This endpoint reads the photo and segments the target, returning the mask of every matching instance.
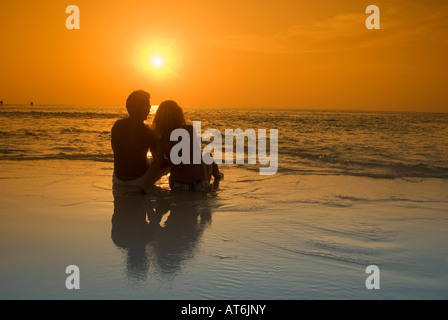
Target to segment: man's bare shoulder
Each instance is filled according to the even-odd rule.
[[[127,126],[126,120],[127,118],[123,119],[116,120],[112,128],[112,130],[114,130],[122,128]]]

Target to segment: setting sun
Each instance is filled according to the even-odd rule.
[[[175,77],[179,78],[181,65],[180,60],[180,48],[175,45],[176,39],[153,37],[146,38],[137,43],[135,53],[134,63],[136,70],[144,76],[149,78],[153,81],[163,81],[171,79]]]
[[[156,67],[158,68],[163,66],[163,59],[161,57],[157,56],[152,59],[152,64]]]

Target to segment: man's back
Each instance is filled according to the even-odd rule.
[[[114,152],[114,173],[117,178],[124,181],[128,181],[136,179],[144,175],[147,169],[147,154],[149,148],[153,153],[155,146],[155,136],[152,130],[145,125],[142,121],[139,121],[131,117],[116,121],[112,129],[112,134],[111,138],[112,148]]]

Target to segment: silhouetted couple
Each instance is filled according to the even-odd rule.
[[[194,164],[193,159],[193,144],[198,143],[195,135],[193,126],[187,124],[182,108],[175,102],[170,100],[162,102],[156,112],[151,126],[147,126],[144,122],[147,118],[151,110],[150,99],[150,94],[141,90],[131,93],[126,102],[126,108],[130,117],[116,121],[112,129],[111,141],[114,154],[114,171],[113,180],[114,190],[130,190],[145,193],[163,176],[170,173],[169,183],[171,190],[182,190],[194,192],[207,192],[211,190],[211,176],[217,182],[224,176],[219,172],[217,164],[207,165],[201,160],[201,164]],[[179,142],[171,140],[171,133],[177,129],[184,129],[188,131],[190,138],[190,163],[173,164],[170,160],[171,149]],[[148,150],[152,155],[152,159],[148,158]]]

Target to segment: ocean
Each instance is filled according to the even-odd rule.
[[[448,299],[448,114],[401,112],[184,108],[188,121],[201,121],[202,131],[211,128],[224,133],[226,129],[278,129],[278,170],[275,175],[259,175],[259,164],[222,164],[220,168],[225,176],[218,189],[208,195],[168,191],[166,177],[161,179],[152,193],[116,196],[112,193],[113,156],[110,143],[110,130],[116,120],[126,116],[125,107],[43,106],[3,105],[0,111],[0,299],[130,299],[153,300],[270,300],[327,299]],[[80,289],[69,289],[66,268],[73,265],[79,267]],[[377,266],[378,278],[370,279],[369,266]],[[378,285],[378,289],[371,289],[371,281]]]
[[[267,129],[279,129],[278,145],[279,173],[295,174],[344,175],[390,178],[412,177],[439,178],[448,178],[448,114],[438,113],[383,112],[363,111],[258,110],[241,109],[185,108],[186,117],[191,121],[201,121],[203,130],[212,128],[217,129],[224,135],[225,129]],[[24,161],[29,160],[83,160],[99,162],[113,162],[113,156],[110,145],[110,129],[115,121],[126,116],[125,107],[27,106],[3,106],[0,111],[0,160]],[[246,161],[245,169],[258,170],[257,166],[249,166]]]

